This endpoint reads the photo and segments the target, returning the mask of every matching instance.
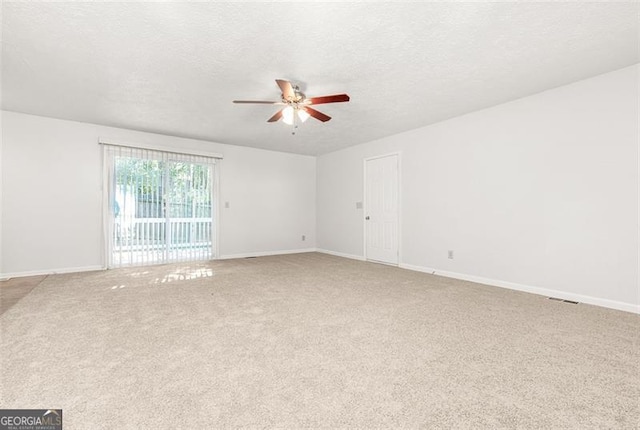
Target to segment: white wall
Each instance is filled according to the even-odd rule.
[[[3,195],[2,197],[3,190],[3,182],[4,172],[2,160],[3,146],[3,125],[2,116],[0,113],[0,280],[4,279],[2,273],[2,263],[3,259],[2,250],[3,249],[2,244],[2,225],[3,203]],[[1,98],[1,88],[0,90],[0,100]],[[1,71],[0,73],[0,80],[1,78]]]
[[[401,152],[402,231],[400,257],[403,266],[545,294],[552,294],[625,310],[638,311],[638,66],[633,66],[426,127],[318,157],[318,192],[318,247],[335,253],[363,257],[363,211],[356,209],[355,202],[363,200],[363,158],[397,151]],[[454,260],[447,259],[447,250],[454,250]]]
[[[102,179],[101,146],[97,143],[99,137],[176,148],[200,149],[222,154],[224,158],[220,163],[220,257],[252,255],[301,250],[315,247],[315,226],[316,158],[312,157],[172,137],[3,111],[2,186],[2,232],[0,274],[12,275],[98,268],[103,266],[102,229]],[[227,200],[230,208],[223,208]],[[306,234],[306,242],[300,239]]]

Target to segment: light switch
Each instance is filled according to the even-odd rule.
[[[226,201],[225,204],[225,208],[229,208],[230,206],[228,201]]]

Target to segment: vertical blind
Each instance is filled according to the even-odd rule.
[[[207,260],[215,257],[215,213],[214,178],[216,158],[210,157],[104,144],[107,195],[106,199],[105,230],[108,267],[156,264],[181,261]]]

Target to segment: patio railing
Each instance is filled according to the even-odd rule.
[[[137,262],[156,262],[185,259],[206,259],[211,257],[212,241],[212,218],[173,218],[168,220],[164,218],[123,218],[115,221],[113,236],[113,260],[116,265],[131,264]]]

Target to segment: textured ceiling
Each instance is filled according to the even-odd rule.
[[[530,3],[301,3],[198,3],[4,2],[2,8],[2,109],[232,144],[305,154],[320,154],[429,124],[640,62],[638,42],[638,3],[586,3],[582,2]],[[324,124],[310,118],[293,137],[289,126],[265,122],[278,108],[270,105],[233,105],[232,99],[279,99],[275,78],[292,79],[309,96],[348,92],[352,102],[317,106],[334,119]]]

